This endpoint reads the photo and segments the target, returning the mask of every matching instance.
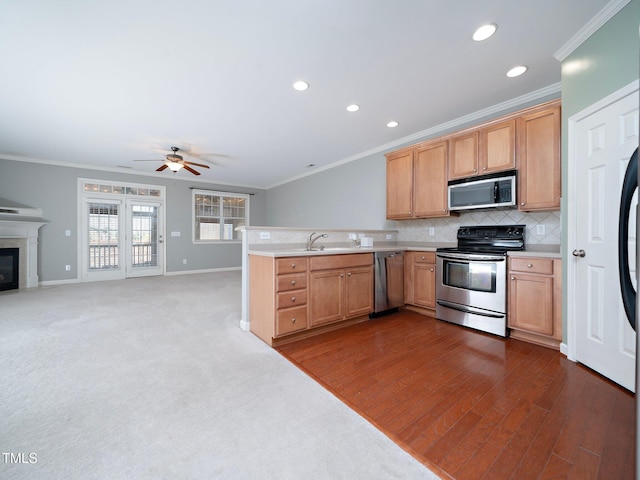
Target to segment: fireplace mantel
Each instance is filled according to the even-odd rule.
[[[37,287],[39,282],[37,269],[38,245],[38,240],[39,228],[47,223],[42,218],[27,216],[0,215],[0,246],[2,243],[3,239],[25,239],[26,243],[25,254],[26,252],[25,271],[20,272],[20,278],[26,278],[26,288]],[[19,263],[23,264],[22,259]]]

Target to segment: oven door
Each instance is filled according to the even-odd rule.
[[[438,303],[454,304],[462,308],[468,307],[470,311],[483,310],[499,313],[504,317],[506,313],[506,256],[462,253],[439,253],[437,255],[437,264],[438,280],[436,284],[436,296]]]

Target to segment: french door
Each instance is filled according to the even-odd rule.
[[[163,203],[158,201],[124,198],[126,199],[106,197],[87,197],[83,199],[81,224],[82,228],[82,273],[83,281],[98,281],[164,274],[164,248]]]

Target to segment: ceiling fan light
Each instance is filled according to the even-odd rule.
[[[184,165],[182,163],[170,161],[165,162],[165,163],[169,169],[175,173],[176,172],[183,168]]]

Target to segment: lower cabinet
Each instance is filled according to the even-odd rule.
[[[511,330],[511,336],[557,349],[562,339],[561,294],[562,283],[561,274],[561,260],[552,258],[509,256],[508,285],[508,325]]]
[[[323,326],[365,316],[373,311],[373,253],[364,254],[326,255],[303,257],[286,257],[278,258],[256,255],[249,255],[249,314],[251,332],[272,346],[315,333],[313,330]]]
[[[422,308],[428,309],[427,314],[435,315],[436,299],[436,261],[435,252],[405,251],[405,303],[411,305]]]
[[[311,257],[310,262],[309,291],[310,326],[317,326],[371,313],[373,309],[373,254],[350,254],[344,255]]]

